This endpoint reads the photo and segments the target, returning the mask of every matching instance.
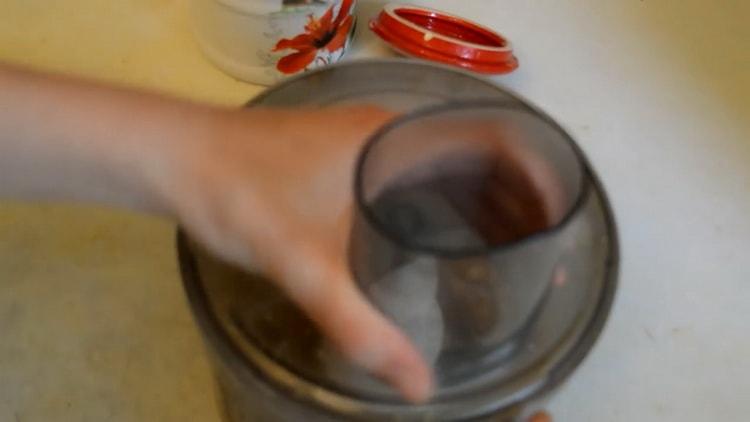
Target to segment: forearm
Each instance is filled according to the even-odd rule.
[[[150,95],[109,88],[64,78],[42,75],[0,66],[0,199],[81,201],[95,202],[147,211],[164,213],[169,211],[155,182],[170,162],[166,156],[180,150],[179,143],[212,132],[214,116],[219,112],[209,108]]]
[[[259,265],[311,318],[346,356],[393,384],[410,400],[425,400],[431,385],[429,368],[403,335],[368,303],[351,280],[345,258],[354,159],[365,137],[393,116],[386,111],[370,107],[297,110],[220,110],[154,96],[106,88],[80,82],[0,68],[0,198],[97,202],[166,214],[179,220],[184,229],[222,259],[257,271]]]

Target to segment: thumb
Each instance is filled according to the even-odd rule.
[[[344,356],[394,387],[407,400],[416,403],[426,401],[432,393],[432,372],[418,351],[398,328],[375,309],[357,288],[341,260],[326,259],[323,253],[313,248],[294,248],[305,256],[296,255],[296,259],[283,267],[285,272],[281,277],[282,288],[295,303],[316,323],[323,333]]]

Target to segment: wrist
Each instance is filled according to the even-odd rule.
[[[122,178],[142,188],[143,205],[146,210],[173,217],[179,216],[183,197],[190,194],[189,190],[195,188],[193,175],[199,172],[199,167],[204,166],[213,154],[211,144],[221,137],[226,125],[226,115],[232,112],[178,101],[168,101],[150,110],[143,110],[147,115],[136,116],[133,120],[140,124],[133,137],[132,142],[125,143],[122,155],[117,154],[111,155],[114,161],[113,165],[122,173]]]

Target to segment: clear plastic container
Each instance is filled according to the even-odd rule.
[[[360,162],[358,200],[360,232],[355,229],[351,243],[353,256],[364,250],[363,257],[352,256],[352,268],[363,291],[419,345],[436,368],[439,382],[435,397],[428,404],[406,405],[392,389],[342,359],[313,325],[263,274],[243,272],[212,257],[181,233],[177,238],[181,269],[190,302],[210,350],[229,422],[327,420],[403,421],[456,420],[516,421],[533,411],[572,373],[594,344],[606,320],[616,289],[618,261],[617,233],[605,192],[581,151],[563,129],[542,112],[516,96],[484,80],[442,66],[404,61],[374,61],[340,64],[291,79],[263,93],[253,105],[289,107],[365,102],[412,113],[374,135]],[[515,138],[552,166],[562,194],[548,204],[545,227],[510,241],[487,241],[487,226],[470,225],[469,232],[484,238],[478,248],[473,235],[444,244],[445,238],[406,236],[367,210],[388,178],[436,151],[433,144],[420,145],[421,136],[412,139],[412,155],[407,146],[399,150],[399,160],[388,159],[391,141],[405,140],[403,129],[429,132],[443,121],[457,128],[477,120],[482,124],[464,126],[466,134],[488,122],[503,122],[499,133],[514,127],[522,137]],[[444,195],[429,195],[426,217],[433,218],[435,210],[456,209]],[[450,137],[460,149],[488,152],[482,143],[461,142],[474,137]],[[440,212],[438,222],[461,223],[461,213]],[[491,146],[500,141],[493,133],[482,130]],[[399,314],[404,309],[419,311],[414,315]],[[376,275],[383,268],[387,277]]]

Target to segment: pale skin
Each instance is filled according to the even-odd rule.
[[[342,354],[392,385],[410,402],[426,401],[432,391],[431,371],[406,337],[366,301],[351,279],[345,260],[354,158],[367,135],[393,116],[386,110],[365,106],[311,110],[243,110],[215,108],[149,94],[110,88],[68,78],[39,74],[0,65],[0,199],[39,201],[79,201],[133,209],[175,219],[217,255],[239,266],[261,268],[305,311]]]
[[[431,370],[409,340],[368,302],[351,279],[345,253],[350,225],[354,160],[366,137],[395,115],[380,108],[365,105],[319,109],[228,109],[201,105],[155,95],[103,86],[75,79],[21,70],[0,64],[0,200],[83,202],[125,208],[174,219],[218,256],[241,267],[263,270],[317,325],[342,354],[394,387],[406,400],[416,403],[428,400],[434,389]],[[552,179],[535,158],[510,149],[504,152],[525,170],[553,213],[557,187],[547,182]]]

